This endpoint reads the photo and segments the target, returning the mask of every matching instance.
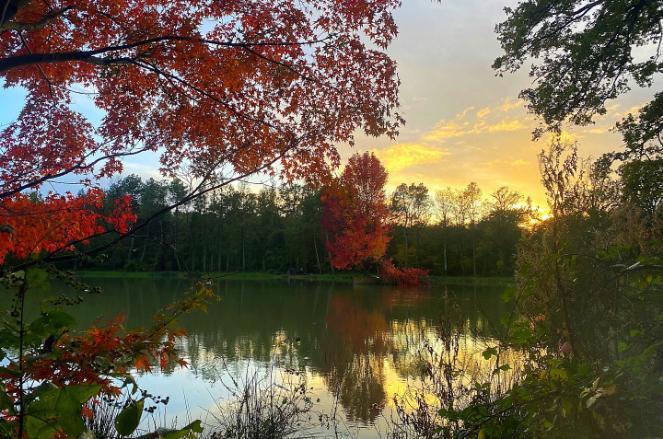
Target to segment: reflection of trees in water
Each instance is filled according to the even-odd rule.
[[[377,306],[370,310],[363,307],[352,296],[336,295],[330,299],[326,319],[329,336],[324,339],[322,347],[326,361],[321,371],[327,383],[328,389],[340,402],[350,420],[373,421],[381,412],[385,404],[384,375],[384,356],[392,345],[384,310]]]
[[[181,341],[181,346],[190,363],[190,371],[207,380],[215,380],[224,372],[242,376],[248,359],[257,364],[279,362],[286,367],[298,368],[307,367],[312,373],[321,375],[330,391],[335,396],[350,418],[366,422],[374,420],[391,396],[385,389],[390,388],[384,380],[395,378],[385,368],[385,361],[390,363],[399,379],[418,378],[424,373],[421,358],[414,354],[426,341],[439,336],[441,319],[451,323],[455,330],[478,337],[493,337],[504,306],[499,299],[500,288],[454,287],[407,291],[377,286],[355,287],[330,283],[240,282],[220,282],[219,287],[221,301],[210,305],[207,314],[199,313],[183,318],[181,323],[190,334]],[[112,315],[122,312],[128,315],[128,327],[147,323],[153,312],[172,301],[187,288],[189,282],[172,279],[165,280],[143,279],[138,280],[106,279],[101,282],[105,293],[83,303],[81,323],[99,314]]]
[[[386,402],[384,363],[383,357],[371,354],[351,355],[350,360],[336,365],[329,365],[328,370],[323,373],[329,392],[338,399],[345,412],[347,418],[352,421],[373,422],[382,411]]]
[[[429,321],[425,319],[418,319],[414,318],[403,321],[391,321],[391,328],[393,348],[390,352],[390,358],[395,369],[399,376],[405,378],[420,378],[424,372],[424,363],[418,353],[422,346],[437,336],[437,327]]]

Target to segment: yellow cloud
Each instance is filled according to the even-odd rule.
[[[609,130],[609,128],[601,127],[595,127],[591,128],[588,128],[584,130],[585,133],[590,134],[604,134],[608,132]]]
[[[523,100],[519,99],[508,99],[507,97],[499,107],[502,112],[509,112],[515,109],[522,108],[524,107],[525,103]]]
[[[484,107],[474,113],[472,106],[455,115],[451,120],[441,120],[428,132],[423,135],[421,139],[426,142],[439,142],[449,139],[489,133],[518,131],[529,128],[521,119],[501,119],[499,114],[494,115],[493,110],[489,107]]]
[[[479,119],[481,119],[485,117],[491,113],[491,108],[489,107],[485,107],[481,109],[476,113],[476,117]]]
[[[474,133],[474,128],[467,123],[458,123],[453,121],[449,122],[441,121],[429,132],[424,135],[423,139],[427,141],[440,141],[445,139],[465,136]]]
[[[532,141],[531,131],[541,123],[524,109],[524,100],[500,99],[492,102],[484,101],[475,106],[467,106],[428,127],[419,126],[420,132],[411,132],[401,143],[381,146],[373,150],[390,173],[389,182],[390,190],[402,182],[423,182],[433,191],[449,186],[463,188],[471,181],[476,181],[487,195],[501,186],[506,186],[532,197],[534,204],[546,206],[546,197],[540,182],[537,156],[556,136],[549,131],[538,141]],[[607,146],[619,141],[618,135],[610,127],[614,115],[597,122],[597,125],[588,127],[569,127],[561,133],[561,142],[581,142],[581,154],[598,156],[605,151]],[[377,146],[370,138],[364,147],[369,150]]]
[[[487,127],[488,132],[505,132],[516,131],[521,130],[527,128],[520,120],[514,119],[515,120],[501,121]]]
[[[421,164],[425,164],[433,162],[438,162],[449,153],[441,149],[423,144],[414,143],[410,144],[403,143],[394,145],[383,149],[374,149],[373,151],[389,172],[397,172],[407,168]]]

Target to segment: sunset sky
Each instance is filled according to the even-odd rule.
[[[487,195],[503,184],[532,197],[536,205],[545,205],[538,175],[537,154],[545,145],[545,141],[532,142],[531,133],[537,123],[533,116],[527,113],[518,97],[518,92],[532,82],[525,71],[499,78],[491,68],[492,61],[501,53],[494,30],[495,25],[504,19],[503,6],[517,4],[512,0],[444,0],[440,3],[429,0],[404,0],[402,8],[395,13],[400,33],[388,51],[398,62],[401,81],[401,110],[407,121],[398,139],[359,137],[356,149],[374,151],[390,173],[389,190],[403,182],[423,182],[433,191],[447,186],[461,187],[472,181],[476,181]],[[602,153],[620,148],[620,135],[610,131],[617,119],[645,103],[651,91],[636,90],[610,105],[608,115],[589,127],[570,129],[568,135],[579,141],[581,154],[596,157]],[[23,100],[23,92],[15,89],[3,91],[4,101],[0,106],[0,126],[17,115]],[[137,173],[144,176],[158,176],[158,163],[155,155],[128,159],[125,165],[125,173]],[[93,121],[102,114],[89,103],[82,101],[78,103]],[[342,146],[343,157],[348,158],[354,151]]]
[[[545,145],[545,140],[532,141],[531,131],[538,125],[536,119],[526,111],[518,98],[519,91],[531,83],[526,70],[510,76],[497,77],[491,67],[492,62],[501,52],[493,27],[504,19],[503,7],[518,2],[505,0],[444,0],[441,4],[427,0],[405,0],[396,15],[400,35],[389,50],[398,63],[401,81],[401,104],[407,123],[397,140],[361,138],[358,142],[359,149],[374,151],[389,171],[391,188],[402,182],[424,182],[432,191],[446,186],[459,187],[475,180],[486,195],[500,186],[506,185],[532,197],[536,204],[545,204],[538,174],[537,154]],[[632,111],[647,101],[652,91],[633,90],[630,94],[611,104],[607,115],[592,126],[568,130],[568,135],[577,140],[582,155],[596,156],[620,147],[620,136],[610,130],[625,112]]]

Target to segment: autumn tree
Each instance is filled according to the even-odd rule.
[[[492,212],[506,212],[517,207],[517,205],[522,199],[522,195],[515,191],[511,190],[506,186],[502,186],[491,194],[491,204],[490,208]]]
[[[27,338],[22,305],[40,272],[34,266],[71,257],[95,236],[112,234],[114,238],[84,252],[91,254],[110,248],[119,240],[145,228],[156,217],[255,172],[273,172],[277,162],[287,178],[301,177],[315,182],[328,175],[328,167],[340,164],[334,144],[352,142],[357,129],[369,134],[394,136],[401,121],[396,109],[398,82],[394,64],[384,51],[397,31],[391,12],[398,0],[358,1],[290,1],[174,2],[163,0],[146,2],[57,0],[53,2],[2,0],[0,4],[0,77],[5,87],[20,87],[27,94],[16,119],[0,130],[0,257],[7,287],[16,293],[16,302],[5,328],[10,336],[1,338],[8,380],[12,383],[8,408],[14,416],[1,425],[15,436],[34,436],[45,427],[51,436],[65,432],[77,437],[81,434],[81,424],[68,422],[88,396],[100,392],[100,386],[57,391],[74,392],[64,417],[48,417],[46,401],[61,401],[52,391],[41,399],[41,407],[28,407],[26,402],[45,389],[25,386],[34,381],[45,383],[80,359],[59,355],[84,341],[61,336],[72,323],[62,319],[39,323],[39,337]],[[192,184],[173,201],[155,204],[155,209],[137,223],[130,197],[122,197],[108,207],[99,182],[122,171],[122,158],[150,152],[160,155],[161,172],[171,177],[185,171]],[[129,370],[127,364],[136,359],[138,368],[146,369],[150,360],[160,356],[166,324],[153,333],[134,335],[119,345],[115,333],[104,330],[99,334],[113,341],[96,354],[100,362],[126,360],[119,369],[92,367],[85,379],[94,384],[102,374]],[[49,340],[50,359],[55,359],[51,374],[38,375],[24,355],[40,355],[38,338]],[[84,188],[79,194],[57,193],[62,181]],[[82,100],[101,114],[100,119],[85,112],[74,102]],[[35,424],[37,408],[51,423],[46,426]],[[75,387],[75,381],[56,384]],[[144,348],[133,351],[134,343]]]
[[[149,151],[160,152],[162,171],[173,176],[183,165],[197,181],[184,201],[230,181],[217,173],[224,165],[240,176],[267,169],[279,161],[286,176],[317,179],[325,175],[328,164],[338,164],[339,157],[333,144],[353,140],[353,133],[359,128],[372,135],[395,135],[400,118],[395,111],[398,84],[394,64],[383,51],[396,31],[390,10],[398,3],[392,0],[348,4],[331,0],[323,2],[193,3],[185,7],[165,0],[129,6],[119,2],[29,2],[5,0],[0,18],[0,73],[5,85],[25,88],[27,96],[18,118],[2,130],[0,195],[4,204],[14,203],[25,190],[33,190],[66,175],[78,175],[82,184],[94,185],[97,177],[106,177],[122,170],[121,158]],[[104,114],[98,123],[93,122],[72,103],[72,96],[81,95]]]
[[[482,201],[482,192],[477,183],[472,182],[460,193],[461,201],[460,203],[465,211],[464,216],[470,225],[475,225],[481,217],[483,208]]]
[[[437,191],[435,195],[435,207],[440,224],[444,227],[448,227],[452,220],[456,195],[453,189],[449,187],[445,188],[445,189]]]
[[[452,188],[448,187],[435,193],[435,205],[442,230],[443,236],[443,250],[442,248],[443,256],[443,272],[446,276],[448,272],[448,253],[447,249],[448,243],[448,228],[451,222],[454,210],[455,198],[455,193]]]
[[[397,223],[402,227],[404,239],[405,264],[407,265],[410,251],[409,233],[411,228],[420,226],[428,220],[430,213],[431,202],[427,187],[422,183],[417,184],[413,183],[409,185],[402,183],[395,190],[391,198],[391,208],[393,212]]]
[[[384,187],[387,179],[387,172],[374,154],[367,152],[361,155],[356,154],[350,158],[340,178],[324,189],[322,194],[323,210],[322,223],[327,235],[326,245],[330,255],[330,261],[333,267],[339,269],[347,269],[368,261],[378,261],[384,256],[389,239],[389,214]]]

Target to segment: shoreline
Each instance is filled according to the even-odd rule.
[[[100,278],[109,279],[120,278],[139,279],[162,278],[185,279],[197,278],[205,274],[215,280],[236,280],[259,281],[282,280],[297,280],[313,282],[331,282],[351,284],[358,278],[365,278],[372,275],[365,273],[308,274],[296,274],[292,275],[266,272],[223,272],[195,273],[172,271],[157,272],[98,270],[82,270],[74,272],[77,277],[84,278]],[[488,285],[502,284],[506,285],[513,284],[516,279],[512,276],[503,277],[443,276],[436,275],[429,276],[430,286],[455,284]]]

